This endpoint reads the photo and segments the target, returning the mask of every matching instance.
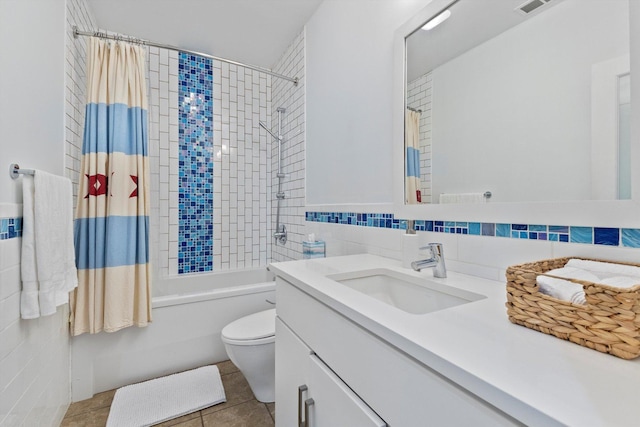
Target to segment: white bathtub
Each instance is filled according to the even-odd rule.
[[[156,281],[153,302],[153,323],[145,328],[128,328],[114,333],[86,334],[71,339],[72,401],[85,400],[97,393],[144,380],[221,361],[228,359],[220,335],[222,328],[230,322],[246,315],[273,307],[267,300],[275,301],[275,283],[272,275],[264,268],[206,274],[196,274]]]
[[[255,268],[211,273],[191,274],[157,280],[153,287],[153,309],[175,305],[190,303],[212,299],[226,298],[255,292],[261,287],[273,286],[274,275],[265,268]]]

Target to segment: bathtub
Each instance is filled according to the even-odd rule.
[[[158,280],[153,287],[153,309],[180,304],[184,304],[214,299],[225,298],[255,292],[262,288],[273,287],[274,275],[264,267],[202,274],[190,274]]]
[[[85,334],[71,339],[72,402],[89,398],[97,393],[152,378],[222,361],[228,359],[220,335],[222,328],[232,321],[249,314],[274,307],[269,301],[275,301],[275,284],[272,274],[263,268],[204,274],[194,274],[154,281],[153,286],[153,322],[145,328],[131,327],[114,333]]]

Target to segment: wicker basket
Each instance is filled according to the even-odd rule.
[[[562,278],[582,285],[585,291],[587,305],[580,305],[550,297],[539,292],[535,277],[554,269],[563,267],[571,258],[567,257],[547,260],[512,266],[506,270],[507,286],[507,314],[511,322],[593,349],[625,359],[632,359],[640,356],[640,284],[629,288],[618,288],[586,281]],[[636,264],[615,262],[619,264],[640,266]]]

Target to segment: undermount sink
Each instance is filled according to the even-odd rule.
[[[336,281],[350,288],[411,314],[425,314],[453,307],[486,298],[485,296],[449,286],[424,278],[407,275],[396,271],[382,268],[336,274],[327,276],[328,278]]]

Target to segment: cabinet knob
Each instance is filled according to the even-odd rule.
[[[307,391],[308,387],[306,385],[302,385],[298,387],[298,427],[306,427],[306,417],[304,422],[303,423],[302,414],[302,409],[303,401],[302,397],[303,393]],[[305,410],[306,408],[306,401],[305,403]]]

